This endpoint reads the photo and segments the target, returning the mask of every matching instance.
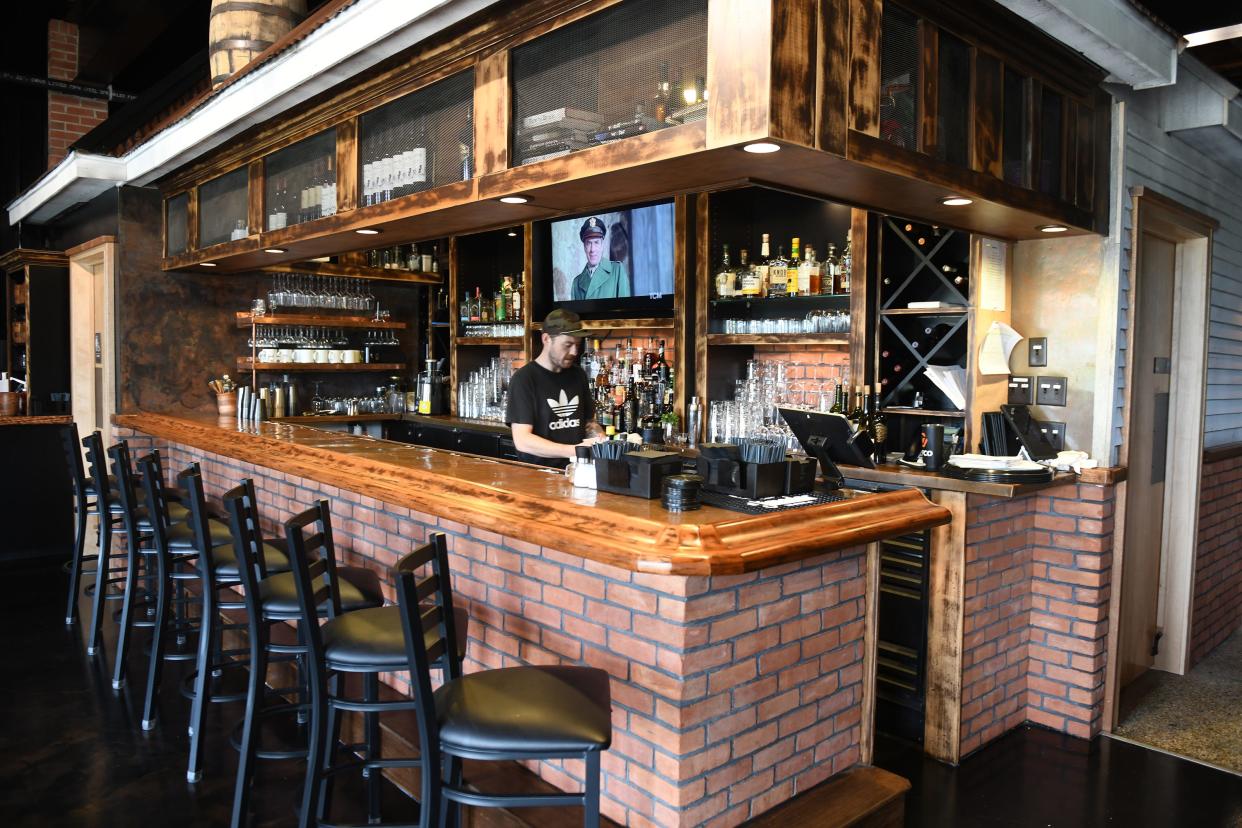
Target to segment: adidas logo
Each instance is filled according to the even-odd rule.
[[[559,401],[552,398],[547,398],[546,401],[555,414],[559,417],[563,418],[575,412],[578,406],[579,398],[576,394],[572,399],[567,399],[566,391],[561,389]]]

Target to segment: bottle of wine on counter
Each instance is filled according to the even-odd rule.
[[[861,390],[858,386],[854,386],[852,393],[851,408],[848,417],[854,430],[857,431],[862,421],[863,416],[862,403],[862,394]]]
[[[830,413],[839,414],[844,414],[844,382],[838,382],[834,390],[833,403],[829,410]]]
[[[886,459],[886,444],[888,436],[888,426],[887,415],[881,410],[879,388],[873,392],[873,398],[870,405],[871,414],[869,434],[874,444],[873,460],[878,464],[884,463]]]
[[[861,397],[861,403],[860,416],[858,422],[858,430],[871,436],[873,428],[873,410],[871,404],[871,385],[864,385]]]

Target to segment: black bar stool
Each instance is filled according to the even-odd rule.
[[[244,609],[244,603],[238,600],[220,600],[219,590],[241,584],[239,559],[235,555],[232,535],[227,526],[209,518],[201,472],[191,467],[177,476],[183,486],[189,512],[188,527],[193,536],[202,588],[199,639],[195,671],[186,679],[192,683],[192,690],[184,691],[192,700],[189,730],[191,739],[187,775],[189,782],[199,782],[202,771],[202,738],[207,702],[241,701],[246,693],[212,694],[212,683],[227,667],[246,667],[246,660],[229,660],[234,656],[246,655],[248,650],[225,650],[218,640],[227,629],[246,629],[247,624],[222,624],[218,616],[221,610]],[[269,571],[288,571],[288,558],[283,551],[269,543],[262,546],[265,565]],[[169,536],[176,534],[178,530],[175,526]]]
[[[98,554],[86,554],[87,523],[90,516],[99,516],[97,492],[92,481],[86,477],[81,451],[81,444],[76,423],[71,423],[61,428],[62,444],[73,489],[75,525],[73,554],[66,566],[69,577],[68,595],[65,618],[66,626],[76,622],[80,587],[82,576],[94,574],[95,570],[85,568],[86,563],[98,561]],[[87,586],[87,595],[93,594],[94,586]]]
[[[599,827],[600,755],[611,743],[611,705],[608,673],[600,669],[574,666],[527,666],[489,670],[462,675],[459,660],[443,658],[457,648],[449,565],[444,535],[436,533],[430,543],[400,558],[394,569],[420,734],[420,749],[425,762],[421,780],[420,828],[457,824],[459,803],[480,807],[584,806],[584,827]],[[581,758],[585,761],[585,784],[582,793],[545,794],[486,794],[465,788],[461,776],[462,758],[487,761]],[[430,670],[446,663],[445,683],[433,693],[430,680]],[[416,580],[416,571],[430,563],[432,574]],[[417,602],[433,596],[434,606],[426,611]],[[324,627],[325,643],[333,640],[332,631]]]
[[[96,431],[81,440],[86,449],[86,459],[96,498],[96,507],[99,517],[99,542],[96,557],[95,576],[91,624],[87,639],[87,654],[94,655],[100,651],[102,636],[102,624],[105,601],[122,600],[123,594],[108,594],[108,586],[122,583],[125,567],[113,566],[117,560],[128,556],[112,552],[112,535],[123,533],[122,516],[123,510],[107,472],[107,462],[100,432]]]
[[[259,745],[259,720],[268,716],[294,711],[305,713],[306,705],[303,701],[264,706],[265,682],[269,662],[296,659],[299,675],[305,673],[301,657],[306,651],[299,628],[299,643],[295,645],[272,643],[270,635],[270,624],[301,619],[294,576],[289,571],[269,575],[263,556],[257,553],[264,545],[253,481],[245,478],[240,485],[224,494],[223,500],[230,522],[248,619],[250,650],[250,673],[245,716],[240,724],[237,742],[239,761],[231,825],[238,828],[245,824],[256,758],[293,758],[307,755],[305,746],[295,750],[260,750]],[[377,573],[363,567],[337,566],[330,533],[323,549],[325,583],[336,583],[342,612],[380,607],[385,603]],[[305,696],[305,685],[301,681],[297,687],[276,689],[269,692],[279,697],[296,693],[300,698]],[[317,607],[321,618],[329,614],[330,601]]]

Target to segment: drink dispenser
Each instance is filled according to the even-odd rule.
[[[418,410],[419,414],[436,415],[447,414],[446,393],[446,379],[439,369],[437,360],[427,358],[425,370],[418,375]]]

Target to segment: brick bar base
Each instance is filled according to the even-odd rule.
[[[253,477],[269,533],[277,523],[321,498],[330,500],[339,559],[382,572],[434,530],[447,533],[457,595],[466,602],[471,618],[466,671],[523,664],[581,664],[601,667],[612,676],[614,740],[603,758],[603,812],[624,826],[736,826],[860,761],[866,556],[860,547],[739,576],[687,577],[635,573],[378,501],[303,478],[119,429],[117,438],[129,438],[135,457],[159,447],[169,474],[199,461],[212,499],[247,477]],[[581,762],[531,763],[538,775],[565,790],[581,785]],[[402,676],[390,680],[405,690]]]
[[[961,755],[966,756],[1016,726],[1028,721],[1086,739],[1100,733],[1103,709],[1105,658],[1113,537],[1114,490],[1112,486],[1069,484],[1008,501],[970,494],[967,501],[967,520],[961,728]]]

